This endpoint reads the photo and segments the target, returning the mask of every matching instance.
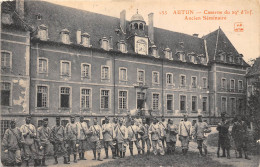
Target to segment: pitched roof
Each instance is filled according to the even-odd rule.
[[[260,75],[260,57],[256,58],[256,59],[254,63],[251,68],[250,67],[246,76],[248,77],[251,76],[255,76]]]

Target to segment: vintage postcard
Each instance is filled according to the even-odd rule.
[[[260,0],[140,0],[1,0],[1,10],[0,47],[1,53],[0,94],[1,104],[1,166],[73,166],[77,167],[94,166],[181,166],[214,167],[239,166],[259,166],[260,141]]]

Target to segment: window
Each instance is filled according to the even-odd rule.
[[[127,109],[127,91],[119,91],[119,109]]]
[[[192,96],[192,111],[197,111],[197,96]]]
[[[61,32],[61,42],[65,44],[70,44],[70,40],[69,33],[70,33],[69,30],[65,29],[64,28]]]
[[[167,73],[166,76],[166,82],[168,85],[172,85],[173,83],[173,74],[171,73]]]
[[[196,88],[197,86],[197,77],[192,77],[192,88]]]
[[[101,90],[101,109],[108,109],[109,107],[109,90]]]
[[[234,90],[235,88],[235,80],[231,79],[230,82],[230,89]]]
[[[41,40],[42,40],[46,41],[48,38],[48,28],[44,25],[43,24],[39,26],[38,34],[38,38]]]
[[[167,97],[167,110],[170,111],[168,110],[173,110],[173,95],[168,94]]]
[[[154,72],[152,73],[153,75],[153,80],[152,80],[154,84],[159,84],[159,72]]]
[[[158,51],[157,52],[157,47],[154,45],[153,44],[151,48],[152,52],[152,56],[157,57],[155,58],[159,58]]]
[[[173,60],[172,55],[172,53],[170,49],[168,48],[167,47],[164,51],[165,57],[166,59]]]
[[[223,78],[221,80],[221,87],[222,89],[226,89],[226,80],[227,79]]]
[[[67,61],[61,61],[61,75],[64,76],[70,76],[71,72],[71,62]]]
[[[233,63],[234,62],[234,58],[231,54],[229,57],[229,62]]]
[[[179,55],[179,59],[184,62],[185,62],[185,54],[184,53],[180,53]]]
[[[11,53],[9,52],[2,51],[1,54],[1,68],[11,68]]]
[[[180,110],[182,111],[186,111],[186,96],[182,95],[180,97]]]
[[[90,38],[89,34],[85,32],[85,34],[84,32],[81,36],[82,41],[82,45],[86,47],[90,47]]]
[[[102,42],[101,46],[103,49],[108,51],[109,49],[109,43],[106,37],[105,36],[102,40]]]
[[[231,114],[234,115],[236,114],[236,107],[235,109],[236,105],[236,101],[235,98],[230,98],[230,106]]]
[[[238,88],[239,90],[243,90],[243,82],[244,81],[240,80],[238,82]]]
[[[152,107],[153,105],[153,110],[158,110],[159,108],[159,94],[153,94],[153,102]]]
[[[8,120],[1,120],[1,140],[3,137],[5,132],[9,127],[10,121]]]
[[[125,68],[120,68],[119,71],[119,80],[122,81],[127,81],[127,69]]]
[[[145,79],[144,72],[143,70],[138,70],[137,79],[138,82],[144,82]]]
[[[4,106],[10,106],[11,90],[11,84],[6,82],[2,82],[1,85],[1,105]]]
[[[119,45],[119,49],[122,53],[126,53],[127,51],[126,45],[124,41],[120,41]]]
[[[63,108],[69,108],[70,106],[70,88],[68,87],[61,87],[60,90],[60,107]]]
[[[238,111],[239,113],[237,114],[242,114],[243,106],[243,99],[238,99]]]
[[[82,78],[91,79],[91,65],[89,64],[83,63],[85,64],[81,64],[81,76]]]
[[[181,87],[185,87],[186,83],[186,76],[185,75],[181,75],[180,78],[180,85]]]
[[[205,111],[203,112],[207,111],[207,97],[203,97],[202,102],[202,111]]]
[[[44,58],[39,58],[38,71],[40,73],[47,73],[48,67],[48,59]]]
[[[190,56],[190,61],[193,63],[195,63],[195,56],[193,55]]]
[[[81,91],[81,108],[84,109],[89,109],[90,108],[90,104],[91,90],[90,89],[82,88]]]
[[[207,78],[202,78],[203,80],[203,87],[204,89],[207,88]]]
[[[225,55],[223,54],[220,55],[220,60],[223,61],[225,61]]]
[[[226,97],[222,97],[221,100],[221,112],[227,112],[227,101]]]
[[[139,29],[142,30],[144,29],[144,27],[142,23],[139,24]]]
[[[48,107],[48,87],[46,86],[37,86],[37,107]]]
[[[109,67],[107,66],[102,66],[101,69],[102,67],[101,72],[101,79],[108,80],[109,80],[110,76],[110,74]]]

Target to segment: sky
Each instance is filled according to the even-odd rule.
[[[126,19],[130,20],[132,16],[137,12],[143,16],[148,25],[148,13],[154,13],[154,26],[157,27],[169,30],[183,33],[191,35],[195,33],[200,37],[214,31],[220,27],[222,29],[239,53],[243,54],[246,61],[260,56],[260,0],[184,0],[132,0],[43,0],[57,4],[70,7],[84,10],[102,14],[119,18],[121,10],[126,10]],[[220,18],[223,20],[204,20],[203,17],[215,17],[215,16]],[[243,27],[243,31],[236,32],[235,28],[240,28],[236,30],[241,30]]]

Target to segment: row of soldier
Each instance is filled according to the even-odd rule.
[[[21,128],[15,127],[15,122],[13,119],[10,124],[10,128],[6,130],[3,140],[3,147],[9,158],[7,165],[21,165],[21,150],[24,150],[24,160],[27,166],[29,165],[29,158],[34,159],[34,165],[37,166],[41,165],[46,166],[45,160],[51,144],[53,145],[55,164],[58,164],[58,153],[61,153],[64,159],[64,164],[70,164],[70,156],[73,154],[75,164],[77,161],[77,152],[79,155],[79,160],[86,160],[85,155],[87,141],[90,143],[93,154],[93,160],[103,161],[100,156],[103,142],[106,156],[105,159],[109,158],[108,154],[108,150],[110,146],[114,160],[118,156],[124,159],[126,151],[126,147],[129,146],[130,155],[133,155],[133,145],[135,145],[138,151],[138,154],[145,154],[145,147],[149,155],[151,146],[154,154],[156,155],[158,150],[161,155],[168,154],[174,153],[178,133],[183,155],[186,155],[189,147],[192,135],[197,142],[200,155],[203,156],[202,149],[207,156],[207,135],[212,131],[206,122],[202,120],[202,116],[198,115],[198,121],[193,127],[190,121],[188,121],[188,116],[184,114],[184,117],[178,125],[173,124],[173,120],[169,119],[167,122],[163,116],[159,122],[157,118],[154,118],[150,126],[146,120],[139,117],[135,119],[130,118],[128,122],[121,118],[121,119],[114,118],[113,123],[110,123],[109,117],[105,117],[105,123],[99,126],[97,118],[93,118],[93,125],[89,127],[85,121],[84,123],[84,117],[80,116],[79,122],[75,122],[75,117],[71,116],[69,123],[64,128],[60,123],[60,117],[56,117],[56,124],[51,130],[48,126],[48,118],[43,119],[43,125],[37,129],[31,123],[31,117],[26,117],[26,124],[21,126]],[[228,126],[224,123],[219,124],[220,136],[225,131],[223,127]],[[227,141],[220,138],[220,144],[223,149],[227,148],[225,145]]]

